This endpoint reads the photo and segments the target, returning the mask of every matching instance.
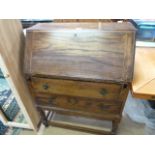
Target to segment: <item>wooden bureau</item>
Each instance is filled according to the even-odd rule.
[[[45,109],[50,111],[66,115],[80,116],[102,120],[109,120],[113,122],[112,130],[108,132],[91,128],[76,126],[52,121],[48,121],[49,124],[62,127],[69,127],[73,129],[78,129],[84,131],[89,131],[95,133],[108,134],[115,133],[121,118],[122,112],[129,90],[129,85],[133,77],[133,73],[135,49],[135,28],[129,23],[96,23],[62,23],[40,24],[27,29],[26,38],[26,46],[24,70],[29,86],[30,90],[36,101],[36,106],[43,116],[43,121],[47,126],[46,118],[43,111]]]

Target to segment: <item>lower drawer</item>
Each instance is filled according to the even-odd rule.
[[[77,111],[80,111],[94,113],[104,113],[119,114],[121,109],[121,103],[112,101],[106,101],[89,99],[73,97],[63,96],[59,96],[46,94],[40,93],[39,95],[39,93],[35,95],[36,103],[36,104],[41,105],[66,109]]]

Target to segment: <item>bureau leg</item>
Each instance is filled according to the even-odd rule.
[[[47,118],[44,111],[42,109],[38,108],[38,110],[40,113],[41,114],[42,122],[45,126],[46,127],[48,127],[49,126]]]
[[[113,120],[112,123],[112,134],[116,134],[118,126],[118,121]]]

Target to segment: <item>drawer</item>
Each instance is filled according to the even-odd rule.
[[[32,78],[31,85],[32,88],[34,92],[55,94],[56,95],[62,95],[78,97],[95,98],[109,100],[117,100],[121,90],[121,85],[117,84],[112,84],[92,82],[75,81],[67,80],[51,79],[41,78]]]
[[[59,108],[72,110],[77,111],[95,113],[105,113],[118,114],[120,111],[121,107],[121,103],[119,103],[111,101],[112,102],[108,101],[96,100],[81,98],[72,97],[64,96],[60,96],[45,94],[36,94],[35,96],[36,100],[36,104],[44,106],[56,107]]]

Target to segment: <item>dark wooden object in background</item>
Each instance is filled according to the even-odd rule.
[[[118,124],[121,118],[122,112],[129,88],[129,84],[132,80],[133,76],[134,59],[135,51],[135,29],[131,24],[127,23],[94,23],[63,23],[39,24],[27,30],[25,61],[25,69],[24,69],[26,76],[29,81],[29,86],[36,101],[36,105],[40,110],[46,109],[61,113],[68,115],[81,116],[109,120],[113,121],[113,128],[111,132],[112,133],[116,131]],[[52,125],[61,126],[65,126],[65,124],[53,123],[51,122]],[[88,128],[79,127],[80,130],[87,130]],[[69,126],[73,129],[75,127]],[[88,130],[92,132],[95,130]]]

